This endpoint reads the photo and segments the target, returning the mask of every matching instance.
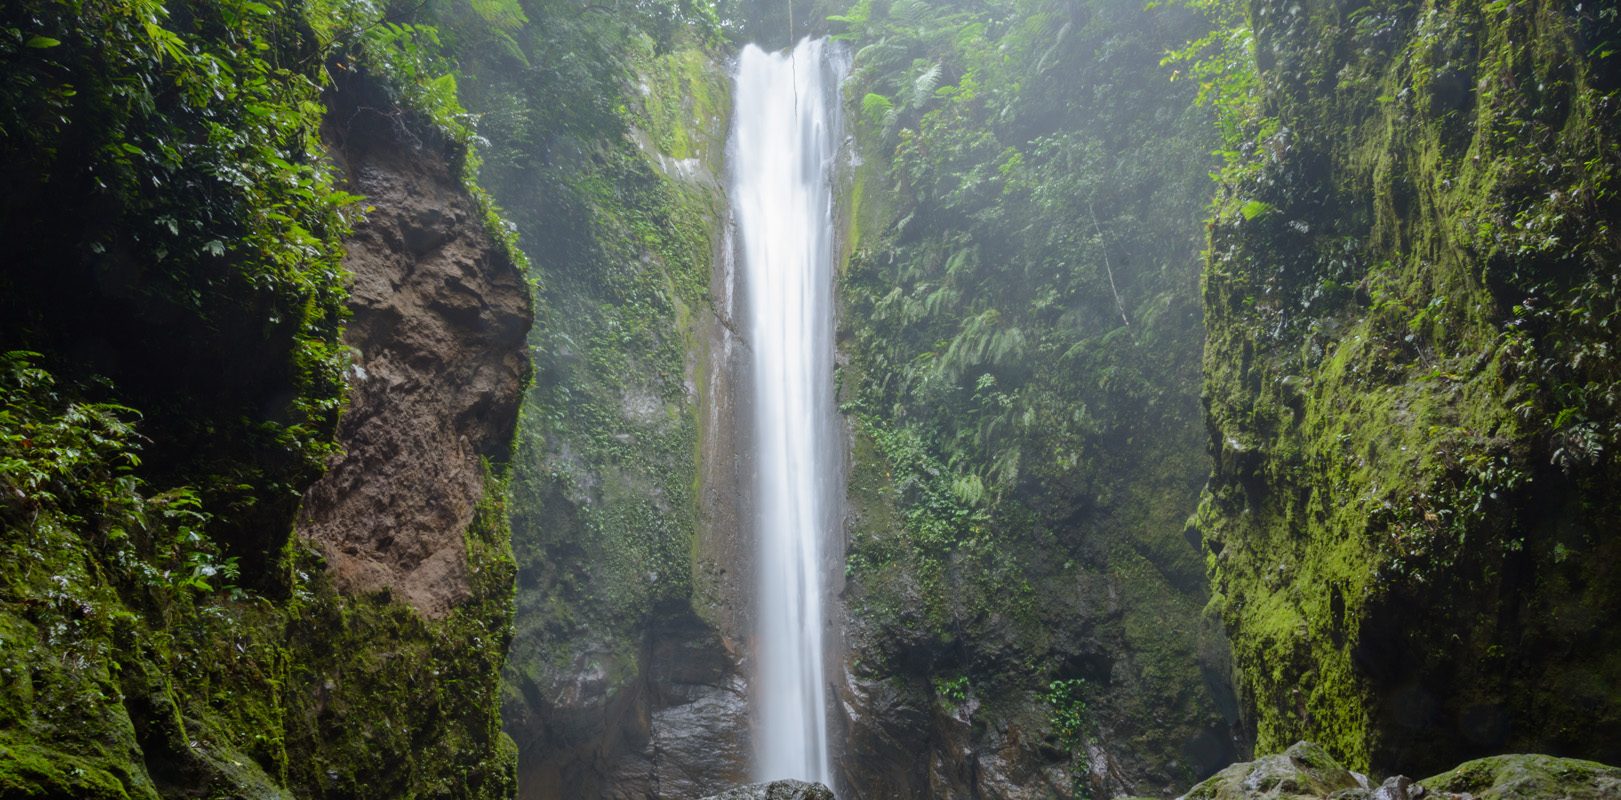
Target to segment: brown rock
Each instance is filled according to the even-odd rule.
[[[337,435],[344,451],[330,463],[328,473],[305,493],[297,533],[320,544],[339,590],[354,593],[389,590],[429,618],[441,617],[469,595],[463,534],[484,491],[481,459],[506,460],[527,366],[524,338],[532,319],[522,274],[485,231],[481,212],[447,164],[449,148],[376,109],[390,106],[348,86],[334,101],[323,136],[333,157],[348,177],[348,191],[365,195],[370,210],[349,239],[344,267],[352,273],[351,319],[343,338],[355,361],[349,372],[349,398]]]

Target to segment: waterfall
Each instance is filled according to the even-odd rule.
[[[790,53],[769,54],[750,44],[739,56],[730,160],[730,195],[738,239],[752,367],[758,594],[753,683],[756,771],[761,779],[794,778],[831,783],[827,718],[828,693],[824,662],[825,619],[821,540],[836,526],[841,492],[833,384],[833,283],[832,166],[838,145],[837,70],[825,56],[824,43],[806,39]]]

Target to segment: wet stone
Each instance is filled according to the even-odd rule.
[[[753,784],[737,788],[724,793],[712,796],[703,800],[834,800],[834,795],[825,785],[785,779],[766,783]]]

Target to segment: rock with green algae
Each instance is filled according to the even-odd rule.
[[[123,800],[130,796],[118,779],[109,772],[93,767],[86,769],[84,764],[72,764],[56,751],[28,744],[10,743],[0,745],[0,798],[82,798],[86,800]]]
[[[1472,796],[1481,800],[1530,800],[1534,798],[1560,798],[1564,800],[1615,800],[1621,797],[1621,769],[1590,761],[1531,754],[1516,754],[1490,757],[1468,762],[1448,772],[1418,783],[1430,791]]]
[[[1319,746],[1302,740],[1283,753],[1233,765],[1195,787],[1180,800],[1285,800],[1289,798],[1322,798],[1329,800],[1524,800],[1551,798],[1562,800],[1621,800],[1621,769],[1596,762],[1534,754],[1502,755],[1471,761],[1445,773],[1417,782],[1400,775],[1388,778],[1381,786],[1371,788],[1365,776],[1347,770]]]
[[[1315,743],[1302,741],[1295,744],[1282,753],[1263,757],[1251,762],[1233,764],[1190,790],[1181,800],[1229,800],[1250,799],[1283,800],[1287,798],[1324,798],[1343,790],[1366,789],[1364,783]]]
[[[1473,758],[1501,752],[1554,752],[1621,764],[1621,630],[1606,623],[1617,614],[1615,516],[1621,505],[1616,418],[1620,370],[1607,317],[1615,307],[1617,239],[1605,224],[1621,211],[1607,183],[1621,170],[1615,71],[1590,44],[1613,36],[1612,23],[1556,0],[1494,4],[1374,2],[1355,6],[1260,0],[1248,4],[1261,106],[1276,115],[1229,149],[1246,154],[1225,175],[1215,207],[1205,273],[1205,394],[1214,471],[1189,532],[1204,542],[1212,583],[1210,669],[1232,677],[1245,730],[1259,752],[1274,752],[1301,738],[1319,742],[1356,769],[1431,774]]]

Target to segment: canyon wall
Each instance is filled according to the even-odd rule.
[[[744,665],[750,625],[752,539],[745,539],[739,483],[749,476],[736,444],[738,400],[735,383],[748,353],[733,324],[722,177],[731,79],[716,52],[682,38],[661,52],[649,38],[633,34],[608,46],[623,47],[626,71],[598,89],[623,106],[624,115],[573,126],[537,110],[587,103],[578,84],[550,84],[547,76],[490,66],[468,85],[469,103],[486,112],[487,185],[519,228],[537,288],[537,323],[528,340],[537,375],[523,407],[509,510],[518,565],[518,629],[503,677],[504,725],[520,748],[519,796],[530,799],[593,796],[702,797],[748,781],[751,762]]]
[[[1616,553],[1616,237],[1617,70],[1607,49],[1618,33],[1615,13],[1579,3],[1276,3],[1263,0],[1247,5],[1256,48],[1243,77],[1254,90],[1238,98],[1204,272],[1206,418],[1214,470],[1194,521],[1213,581],[1208,665],[1229,670],[1258,749],[1268,753],[1310,738],[1353,769],[1425,775],[1481,755],[1524,750],[1617,762]]]

